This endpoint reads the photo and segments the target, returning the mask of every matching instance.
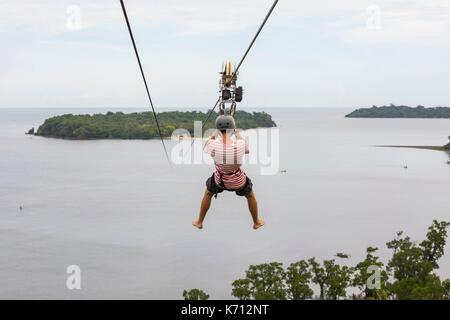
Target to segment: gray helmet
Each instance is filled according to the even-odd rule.
[[[217,117],[215,122],[216,126],[216,128],[220,131],[222,131],[230,129],[235,129],[235,122],[233,117],[228,115],[221,115]]]

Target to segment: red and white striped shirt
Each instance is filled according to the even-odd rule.
[[[243,162],[243,158],[245,154],[249,153],[248,145],[246,143],[244,139],[231,139],[226,145],[221,138],[217,138],[208,140],[205,147],[205,152],[209,154],[214,160],[216,169],[214,175],[216,184],[219,186],[223,186],[227,189],[232,190],[237,190],[243,187],[246,182],[246,175],[240,168]]]

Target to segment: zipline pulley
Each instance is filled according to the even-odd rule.
[[[236,103],[242,101],[243,95],[243,90],[242,86],[237,86],[236,83],[238,74],[235,67],[231,61],[225,61],[222,67],[222,71],[220,73],[220,77],[219,88],[220,92],[219,113],[222,115],[226,114],[226,104],[231,104],[229,111],[231,116],[235,117],[236,107]]]

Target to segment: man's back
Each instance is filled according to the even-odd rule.
[[[233,190],[239,189],[245,185],[246,179],[246,175],[240,168],[243,162],[244,155],[249,152],[246,142],[242,139],[231,139],[228,143],[224,143],[222,139],[218,138],[219,139],[209,140],[205,149],[205,150],[214,160],[216,168],[215,173],[215,181],[217,185],[223,185],[226,189]]]

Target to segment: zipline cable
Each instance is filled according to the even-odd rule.
[[[240,61],[237,67],[234,72],[234,76],[236,76],[237,73],[248,54],[259,35],[276,6],[279,0],[275,0],[272,6],[267,14],[265,18],[254,37],[251,42],[244,55]]]
[[[242,64],[256,41],[258,37],[265,25],[279,1],[280,0],[275,0],[273,4],[268,12],[258,30],[252,40],[250,44],[240,61],[236,69],[233,74],[233,77],[235,77]],[[220,98],[216,104],[212,110],[211,108],[211,110],[207,116],[207,120],[203,123],[206,123],[209,119],[215,108],[216,108]],[[203,126],[202,124],[202,128],[203,130]]]
[[[143,69],[137,48],[132,31],[128,17],[123,0],[120,0],[121,5],[122,9],[128,29],[129,33],[134,49],[139,66],[141,74],[143,79],[147,94],[153,113],[154,118],[156,123],[158,132],[162,143],[167,160],[170,164],[170,160],[162,134],[159,122],[156,113],[151,96],[149,90],[145,75]]]

